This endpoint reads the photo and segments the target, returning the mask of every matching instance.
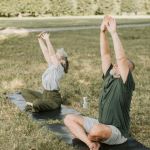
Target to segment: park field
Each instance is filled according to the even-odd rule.
[[[4,93],[7,93],[20,90],[22,88],[27,88],[35,90],[41,90],[41,76],[47,66],[45,62],[41,51],[38,44],[37,38],[35,33],[27,33],[22,35],[0,35],[0,149],[3,150],[66,150],[72,150],[73,148],[58,139],[52,132],[48,132],[46,128],[43,127],[43,124],[48,123],[60,122],[59,120],[53,121],[49,120],[45,122],[37,123],[31,120],[25,113],[20,111],[17,107],[9,102],[5,97]],[[99,52],[99,30],[97,29],[88,30],[55,32],[51,33],[50,37],[53,44],[56,49],[62,47],[64,47],[68,53],[69,57],[70,65],[69,73],[64,78],[61,82],[61,92],[63,97],[68,100],[64,102],[64,103],[86,115],[93,117],[98,117],[98,106],[99,98],[102,82],[101,62]],[[132,136],[150,148],[150,33],[150,27],[143,27],[139,28],[126,28],[118,29],[118,32],[122,41],[128,57],[132,59],[135,63],[137,65],[133,74],[135,80],[136,86],[133,96],[130,113],[131,117],[131,132]],[[87,111],[82,109],[80,105],[83,96],[87,96],[90,104],[90,109]],[[109,40],[111,49],[113,52],[113,47],[111,39],[109,35]],[[2,27],[9,27],[6,24]]]
[[[102,19],[96,18],[73,18],[60,19],[62,18],[56,19],[57,18],[53,19],[45,18],[37,19],[39,18],[32,19],[28,18],[20,19],[8,19],[0,18],[0,29],[3,29],[8,27],[23,28],[45,28],[62,27],[70,27],[75,26],[73,27],[80,26],[97,26],[101,23]],[[119,25],[126,24],[149,24],[150,22],[150,18],[146,18],[138,19],[140,18],[129,19],[125,18],[127,19],[118,18],[117,23]]]

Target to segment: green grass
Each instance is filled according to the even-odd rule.
[[[30,119],[25,113],[20,112],[16,106],[8,102],[2,93],[15,91],[21,88],[29,88],[37,90],[41,87],[41,75],[47,66],[44,60],[36,38],[36,34],[32,33],[24,36],[10,36],[0,39],[0,114],[0,149],[15,150],[27,150],[32,149],[41,150],[45,149],[46,150],[50,149],[55,150],[71,150],[72,148],[55,137],[51,132],[47,132],[46,128],[41,128],[43,122],[38,124]],[[50,37],[55,48],[64,47],[69,54],[70,68],[69,72],[61,82],[61,92],[63,96],[67,98],[71,106],[85,114],[94,117],[98,117],[98,102],[102,81],[102,77],[101,64],[99,54],[99,31],[95,29],[91,30],[69,31],[52,33]],[[136,64],[136,68],[134,72],[134,77],[136,84],[136,89],[134,93],[131,108],[131,132],[134,137],[145,145],[150,147],[150,139],[149,135],[150,127],[150,118],[149,120],[150,112],[150,64],[150,27],[146,27],[144,28],[135,28],[119,29],[118,31],[127,54]],[[88,112],[83,110],[80,106],[80,102],[83,96],[87,96],[90,101],[90,108]],[[111,39],[111,49],[113,50]]]
[[[30,20],[32,19],[15,20],[7,19],[9,20],[4,19],[0,19],[0,28],[12,27],[21,28],[43,28],[56,27],[73,26],[84,26],[99,25],[102,20],[103,19],[36,19]],[[150,22],[150,19],[118,19],[118,24],[125,24],[148,23]]]

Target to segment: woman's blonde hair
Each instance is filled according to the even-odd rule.
[[[64,57],[68,57],[67,53],[65,52],[64,48],[60,48],[58,49],[57,50],[57,54],[58,52],[60,56],[66,58]]]

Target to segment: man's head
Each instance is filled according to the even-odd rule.
[[[69,65],[68,56],[64,49],[65,48],[59,48],[61,49],[57,49],[56,55],[64,69],[64,72],[67,73],[68,73]]]
[[[110,73],[116,77],[120,77],[120,73],[119,68],[117,63],[116,62],[113,66],[113,67]],[[134,62],[129,59],[127,59],[128,64],[130,71],[133,71],[135,68],[135,64],[133,63]]]
[[[133,71],[135,69],[135,65],[133,61],[129,59],[128,58],[128,63],[130,71]]]

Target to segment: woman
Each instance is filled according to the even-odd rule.
[[[56,53],[53,47],[49,38],[49,34],[43,32],[38,35],[38,40],[45,59],[48,64],[48,67],[42,76],[42,84],[44,88],[43,94],[30,90],[23,90],[22,94],[25,98],[28,101],[25,110],[35,112],[48,111],[60,108],[62,101],[62,100],[61,96],[59,92],[60,88],[59,83],[60,79],[62,78],[64,74],[68,72],[69,63],[68,62],[67,55],[63,48],[57,50],[57,52]]]

